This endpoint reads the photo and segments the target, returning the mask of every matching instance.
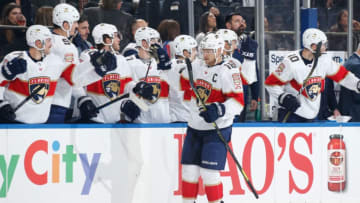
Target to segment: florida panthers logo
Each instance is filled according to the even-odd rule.
[[[160,77],[153,76],[149,76],[148,78],[147,76],[146,82],[150,84],[151,86],[152,84],[153,90],[152,97],[153,99],[148,102],[152,103],[156,103],[156,101],[160,98],[161,88],[161,81]]]
[[[105,96],[106,96],[111,100],[117,98],[120,93],[120,76],[119,74],[111,73],[112,74],[108,74],[103,77],[102,82],[103,87]]]
[[[201,100],[202,100],[205,104],[208,99],[211,93],[212,87],[212,85],[206,81],[204,80],[197,80],[196,83],[196,87],[199,94]],[[199,101],[197,99],[197,105],[199,105]]]
[[[312,101],[316,100],[317,96],[320,95],[322,87],[321,78],[319,77],[313,77],[315,78],[310,78],[307,83],[305,87],[306,93],[309,99]]]
[[[29,94],[34,94],[32,97],[33,102],[37,103],[35,104],[41,104],[39,103],[43,102],[47,95],[50,87],[50,83],[51,81],[49,77],[35,77],[37,78],[33,78],[29,79]]]

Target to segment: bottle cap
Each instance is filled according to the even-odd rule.
[[[330,139],[343,139],[343,135],[339,134],[332,134],[331,136],[330,134]]]

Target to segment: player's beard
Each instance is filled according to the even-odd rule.
[[[236,30],[235,31],[238,36],[241,36],[245,31],[246,27],[241,27],[241,26]]]

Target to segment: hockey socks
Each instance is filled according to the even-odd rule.
[[[198,182],[194,183],[191,183],[183,180],[182,183],[182,189],[183,191],[182,195],[183,199],[183,203],[192,203],[196,200],[198,192]]]
[[[222,200],[223,194],[223,185],[220,181],[220,183],[216,185],[207,185],[205,186],[205,190],[207,197],[208,201],[211,202],[220,202]]]

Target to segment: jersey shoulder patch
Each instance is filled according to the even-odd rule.
[[[127,61],[131,61],[137,58],[136,57],[135,55],[129,55],[131,56],[127,56],[126,59]]]

